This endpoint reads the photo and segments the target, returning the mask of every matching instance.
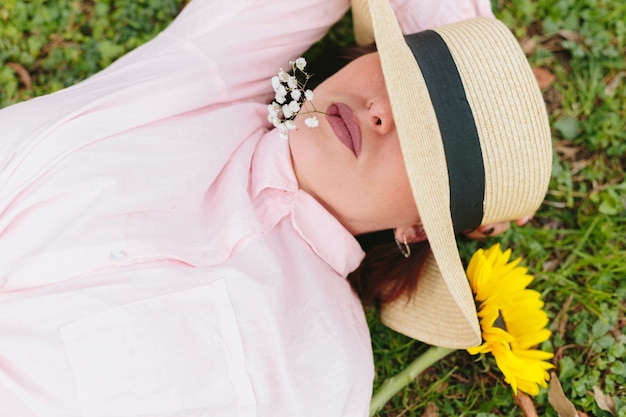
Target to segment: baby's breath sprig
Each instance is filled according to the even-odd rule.
[[[297,128],[294,121],[298,114],[322,113],[317,110],[313,104],[313,91],[306,88],[308,81],[313,76],[305,71],[307,63],[304,57],[299,57],[294,61],[290,61],[291,71],[287,72],[281,68],[277,76],[272,77],[271,81],[275,94],[275,99],[268,107],[268,119],[279,131],[280,138],[288,139],[288,131]],[[314,116],[310,116],[305,119],[305,126],[312,128],[319,126],[319,120]],[[312,110],[303,109],[309,104]]]

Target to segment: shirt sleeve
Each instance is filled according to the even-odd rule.
[[[405,34],[413,33],[450,23],[477,17],[494,17],[489,0],[394,0],[392,4],[401,27]]]
[[[128,101],[136,107],[146,105],[150,109],[140,115],[154,119],[212,105],[252,99],[266,101],[270,96],[269,79],[290,60],[295,58],[324,36],[331,25],[343,16],[349,7],[349,0],[192,0],[168,28],[154,39],[126,55],[104,70],[79,84],[54,94],[28,102],[30,112],[20,109],[25,103],[15,106],[18,110],[7,112],[11,116],[0,117],[2,127],[11,120],[29,113],[30,125],[54,124],[70,114],[72,118],[83,109],[110,105],[122,109]],[[133,118],[140,124],[145,121],[134,114]],[[15,133],[24,133],[21,128]],[[14,122],[16,126],[24,123]]]
[[[343,15],[349,6],[348,0],[192,0],[170,26],[154,39],[126,55],[101,72],[78,84],[55,93],[14,105],[0,111],[0,213],[26,185],[45,173],[49,166],[88,142],[92,142],[159,121],[200,109],[220,108],[236,102],[267,101],[272,92],[269,80],[280,67],[303,52],[326,33],[329,27]]]
[[[281,66],[286,66],[289,60],[295,59],[326,34],[329,28],[345,14],[349,7],[349,0],[272,0],[266,1],[249,0],[230,2],[192,2],[162,36],[183,40],[199,54],[215,61],[220,75],[224,81],[227,95],[233,100],[261,97],[266,101],[268,91],[269,79],[276,74]],[[206,24],[206,17],[212,15],[222,16]]]

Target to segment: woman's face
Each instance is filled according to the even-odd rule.
[[[377,52],[358,58],[321,84],[315,89],[313,103],[316,109],[327,114],[315,114],[320,122],[318,128],[307,128],[304,124],[305,115],[301,114],[296,120],[297,130],[290,131],[289,140],[294,168],[300,187],[318,200],[353,234],[393,228],[407,227],[419,223],[419,215],[412,195],[401,152],[396,129]]]

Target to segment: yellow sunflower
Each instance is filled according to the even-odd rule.
[[[492,352],[497,364],[516,395],[518,389],[530,395],[537,395],[540,387],[546,387],[549,376],[547,370],[554,367],[547,360],[552,358],[554,354],[533,349],[537,345],[547,340],[552,333],[545,328],[549,321],[538,292],[526,288],[534,278],[527,273],[527,268],[519,266],[520,258],[509,262],[511,250],[502,252],[498,243],[487,250],[480,249],[473,256],[467,268],[467,273],[472,290],[479,305],[479,316],[484,344],[467,350],[471,354]]]

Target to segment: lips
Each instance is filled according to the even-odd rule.
[[[362,144],[360,127],[354,119],[352,110],[347,105],[340,103],[336,103],[331,105],[330,105],[326,111],[326,118],[331,128],[339,140],[343,144],[354,153],[355,157],[359,157],[361,150]]]

